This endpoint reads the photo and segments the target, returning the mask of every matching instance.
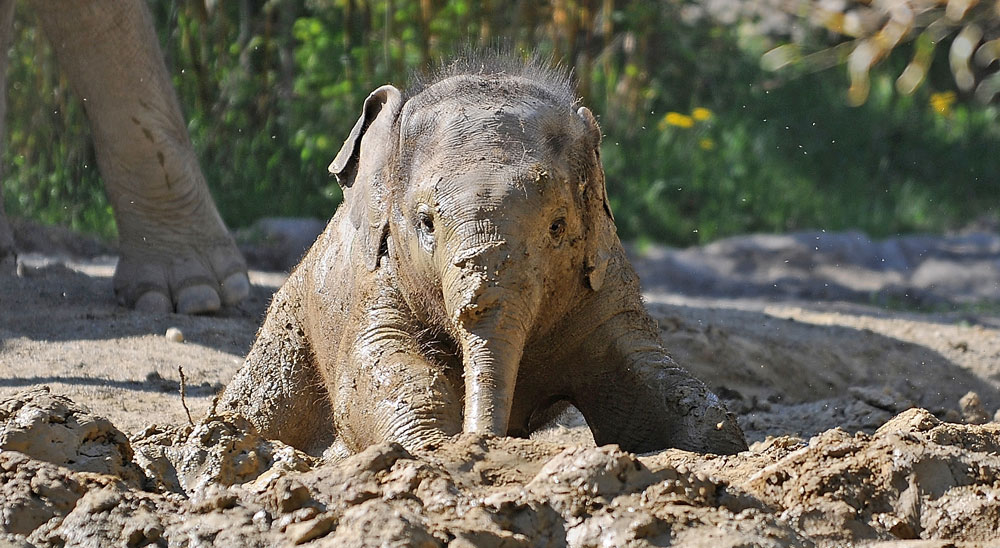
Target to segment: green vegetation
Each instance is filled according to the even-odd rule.
[[[857,228],[878,237],[907,232],[936,231],[959,226],[979,216],[994,214],[1000,192],[995,178],[1000,166],[995,150],[998,144],[994,109],[974,109],[959,105],[945,117],[928,107],[926,94],[909,97],[894,95],[889,78],[877,78],[876,96],[859,109],[842,103],[844,88],[834,74],[813,74],[769,90],[759,85],[733,91],[731,102],[711,104],[712,118],[685,128],[654,120],[642,134],[617,140],[610,135],[605,147],[605,165],[608,171],[615,211],[626,211],[617,220],[624,235],[681,243],[705,242],[724,236],[751,231],[777,232],[811,228],[834,230]]]
[[[330,216],[340,200],[339,188],[326,171],[370,90],[387,81],[404,87],[409,74],[471,44],[505,43],[520,54],[547,53],[573,67],[582,100],[598,114],[606,135],[603,152],[611,200],[622,236],[686,245],[744,232],[859,228],[875,236],[955,228],[981,216],[997,217],[1000,200],[1000,132],[996,107],[970,104],[949,79],[930,74],[926,84],[908,96],[894,91],[894,80],[913,55],[902,45],[871,71],[870,93],[862,107],[847,106],[848,77],[840,67],[816,72],[767,72],[760,68],[760,56],[776,42],[769,36],[748,35],[743,27],[683,17],[688,1],[554,0],[548,3],[450,0],[274,0],[260,4],[243,0],[215,4],[212,13],[200,2],[160,2],[152,4],[165,51],[203,167],[225,220],[236,228],[264,215]],[[8,135],[2,158],[7,169],[4,191],[8,212],[112,236],[114,221],[101,189],[81,105],[67,90],[29,13],[18,13],[8,81]]]

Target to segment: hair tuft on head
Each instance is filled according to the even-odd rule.
[[[536,83],[561,102],[568,105],[575,105],[578,101],[575,92],[575,84],[571,72],[548,56],[514,52],[508,47],[498,46],[487,48],[479,48],[470,45],[453,58],[441,60],[438,65],[429,70],[411,73],[409,85],[404,96],[404,100],[415,97],[435,84],[452,77],[467,75],[520,77]]]

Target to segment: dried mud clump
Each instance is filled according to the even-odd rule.
[[[159,490],[194,495],[211,486],[229,486],[253,481],[266,472],[307,470],[313,461],[311,457],[280,442],[263,440],[243,417],[209,415],[198,424],[179,427],[166,427],[150,426],[135,437],[133,443],[136,448],[136,461],[146,472],[152,484]]]
[[[872,435],[860,434],[852,436],[838,429],[827,431],[813,438],[808,444],[749,477],[741,486],[764,502],[782,511],[782,517],[813,539],[835,544],[864,539],[945,539],[979,541],[998,540],[1000,530],[1000,425],[971,426],[943,423],[924,409],[911,409],[890,420]]]
[[[105,418],[97,416],[65,397],[52,394],[46,386],[22,393],[16,398],[0,402],[0,450],[21,452],[40,460],[81,472],[91,472],[115,476],[132,486],[139,486],[146,479],[133,461],[133,452],[126,436]]]
[[[130,441],[110,425],[68,400],[45,391],[31,391],[0,404],[0,546],[413,546],[417,547],[540,546],[839,546],[905,539],[937,539],[938,543],[984,543],[996,539],[1000,523],[1000,425],[944,424],[922,408],[902,412],[873,433],[851,435],[835,428],[806,441],[792,437],[771,438],[738,455],[724,457],[671,450],[638,457],[612,446],[588,447],[521,439],[462,436],[432,450],[412,454],[396,444],[379,444],[342,461],[314,459],[279,443],[264,440],[242,418],[211,415],[195,426],[148,429]]]

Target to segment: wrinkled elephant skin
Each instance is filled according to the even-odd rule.
[[[498,59],[472,63],[474,71],[457,64],[407,99],[392,85],[379,88],[366,99],[361,116],[330,168],[344,188],[345,203],[277,295],[242,369],[223,394],[219,406],[246,415],[264,434],[312,452],[354,453],[373,443],[390,440],[411,448],[431,446],[458,432],[527,436],[555,402],[568,401],[581,410],[599,444],[616,443],[636,453],[670,447],[730,454],[747,448],[737,423],[704,384],[676,365],[663,350],[656,326],[642,307],[637,278],[616,235],[599,158],[600,128],[587,108],[573,109],[574,93],[565,75],[546,69]]]
[[[93,133],[97,160],[116,219],[119,235],[120,260],[114,276],[114,291],[123,304],[151,312],[203,313],[240,301],[250,292],[245,263],[216,209],[199,166],[163,58],[148,7],[142,0],[103,2],[92,0],[32,0],[30,4],[54,49],[61,67],[84,104]],[[14,241],[0,200],[0,266],[14,263]],[[0,52],[7,52],[12,31],[13,0],[0,0]],[[0,133],[2,137],[5,105],[6,54],[0,56]]]

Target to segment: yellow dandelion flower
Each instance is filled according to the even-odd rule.
[[[706,137],[701,139],[700,139],[698,143],[700,148],[707,151],[713,150],[716,146],[715,141],[710,138]]]
[[[692,111],[691,115],[694,120],[701,121],[706,121],[713,117],[713,113],[709,109],[701,107],[697,107]]]
[[[949,92],[932,93],[929,99],[929,103],[933,111],[942,116],[949,116],[951,113],[951,108],[957,98],[955,91],[947,91]]]
[[[682,128],[691,128],[694,124],[694,120],[689,116],[675,112],[668,112],[663,119],[666,124]]]

